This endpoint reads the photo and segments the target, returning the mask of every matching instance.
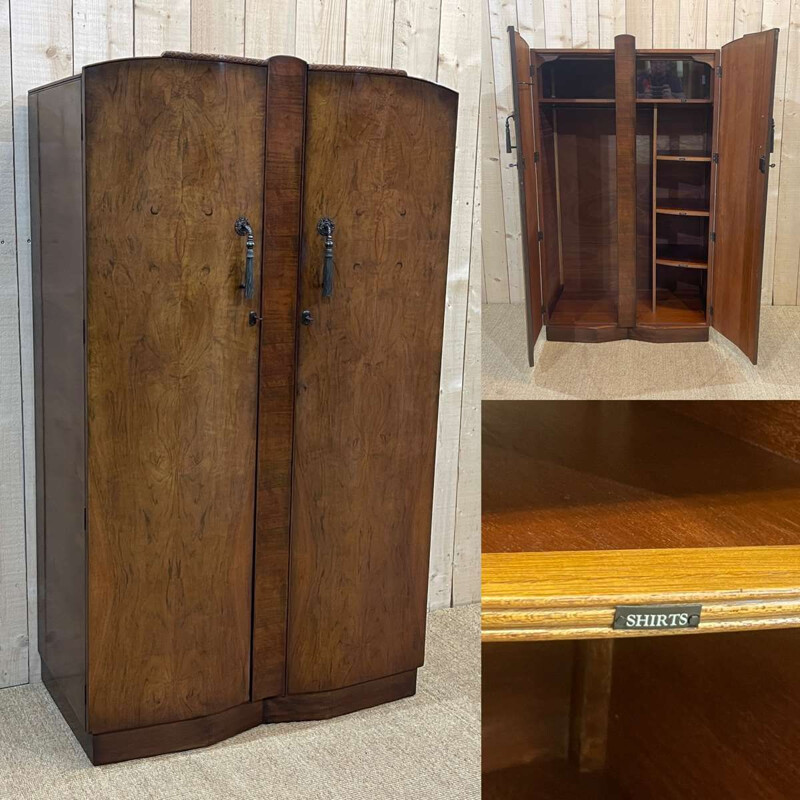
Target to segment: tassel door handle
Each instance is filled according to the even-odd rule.
[[[240,288],[244,289],[244,295],[246,299],[252,299],[254,295],[254,237],[252,228],[245,217],[239,217],[235,223],[235,231],[240,236],[246,236],[246,249],[245,272],[244,282],[240,284]]]

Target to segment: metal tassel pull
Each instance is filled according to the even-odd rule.
[[[253,231],[248,221],[245,217],[239,217],[235,223],[235,231],[240,236],[247,236],[246,243],[246,253],[245,276],[244,283],[239,287],[244,289],[244,295],[246,299],[252,299],[254,295],[254,240]]]
[[[323,217],[318,222],[317,227],[317,231],[321,236],[325,237],[324,246],[323,276],[322,281],[322,297],[328,297],[332,296],[333,286],[333,271],[334,267],[333,254],[333,248],[334,244],[333,237],[335,226],[334,222],[328,217]]]

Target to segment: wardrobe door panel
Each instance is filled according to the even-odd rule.
[[[266,69],[254,66],[157,59],[102,64],[85,70],[88,317],[89,729],[95,733],[205,716],[249,700],[252,572],[259,328],[248,325],[249,311],[259,310]],[[253,300],[244,297],[246,240],[234,231],[235,220],[243,215],[252,223],[256,241]]]
[[[717,174],[715,225],[716,239],[713,266],[713,327],[735,344],[756,364],[757,357],[761,294],[761,281],[770,150],[769,144],[774,86],[778,29],[774,29],[745,36],[723,47],[721,52],[722,76],[718,83],[721,88],[718,141],[719,163]]]
[[[299,331],[289,611],[288,689],[290,693],[320,692],[416,669],[423,661],[433,481],[455,135],[456,95],[444,88],[405,77],[313,70],[309,74],[301,270],[300,309],[314,320]],[[334,260],[330,296],[323,296],[324,239],[316,229],[323,216],[334,220]]]
[[[512,60],[512,88],[514,99],[514,116],[517,137],[516,144],[517,169],[522,228],[523,262],[526,290],[526,314],[528,341],[528,357],[530,366],[534,366],[534,347],[543,325],[541,271],[538,237],[538,203],[535,168],[532,89],[533,85],[531,74],[531,52],[527,42],[510,26],[509,31]],[[510,137],[507,143],[510,152]]]

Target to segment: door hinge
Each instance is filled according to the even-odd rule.
[[[83,343],[85,346],[86,342],[86,321],[84,318],[82,325],[82,333]]]
[[[716,232],[711,232],[710,237],[710,238],[712,242],[716,242]]]
[[[531,78],[535,78],[535,66],[531,63],[529,66],[529,73]]]
[[[714,307],[712,304],[709,308],[711,318],[712,317],[714,316]]]
[[[712,159],[713,163],[718,164],[719,162],[719,153],[713,153],[712,155]]]
[[[716,73],[718,78],[722,78],[723,74],[723,69],[722,65],[718,65],[716,69]]]
[[[543,316],[546,312],[546,307],[543,303],[541,306],[541,313]]]
[[[540,157],[539,158],[539,153],[538,151],[534,151],[533,158],[534,164],[539,163]]]
[[[537,233],[537,237],[538,241],[543,241],[544,237],[544,235],[542,231],[538,231]]]
[[[84,507],[83,514],[83,519],[84,533],[87,529],[87,509],[88,508]]]

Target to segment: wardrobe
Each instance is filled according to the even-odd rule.
[[[483,403],[482,566],[483,797],[488,800],[507,798],[628,800],[706,798],[786,798],[796,796],[800,767],[794,755],[800,741],[800,696],[797,691],[800,645],[800,405],[796,401],[564,402],[495,401]]]
[[[313,65],[284,55],[264,61],[168,52],[161,57],[124,59],[87,66],[80,74],[29,93],[35,348],[39,643],[44,683],[95,765],[215,743],[261,722],[322,719],[411,695],[424,654],[428,567],[457,104],[455,92],[395,70]]]
[[[616,36],[613,50],[533,49],[509,26],[514,113],[506,119],[506,151],[516,154],[525,274],[529,363],[533,365],[534,347],[543,325],[551,341],[603,342],[628,338],[652,342],[706,341],[712,327],[756,363],[757,357],[767,185],[774,134],[772,114],[778,29],[749,34],[716,50],[640,50],[630,34]]]

